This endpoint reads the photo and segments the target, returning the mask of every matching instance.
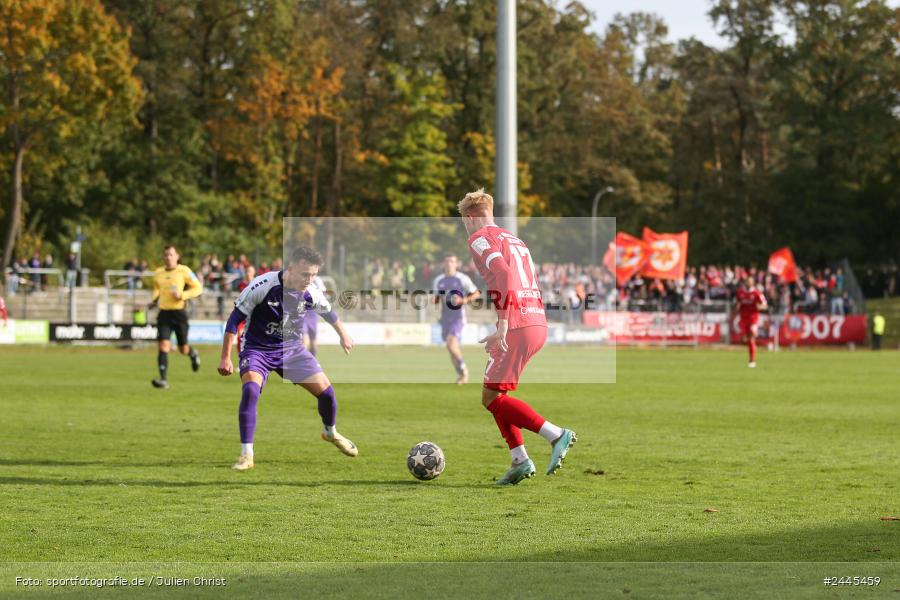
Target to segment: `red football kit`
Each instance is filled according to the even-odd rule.
[[[488,299],[497,309],[498,319],[507,319],[509,324],[507,339],[508,350],[504,352],[497,347],[492,351],[485,370],[484,387],[501,391],[515,390],[522,372],[530,358],[541,349],[547,339],[547,325],[543,303],[536,273],[530,253],[524,242],[510,232],[496,225],[490,225],[479,229],[468,238],[469,250],[475,264],[488,286]]]
[[[766,303],[764,295],[757,289],[746,290],[742,287],[737,290],[736,299],[739,306],[739,312],[740,318],[739,322],[742,335],[749,335],[752,329],[758,325],[760,313],[759,306]]]

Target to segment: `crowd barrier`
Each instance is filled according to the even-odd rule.
[[[740,343],[737,316],[730,320],[727,314],[698,313],[694,314],[586,311],[580,324],[549,323],[548,344],[690,345]],[[0,323],[0,344],[39,344],[51,342],[86,342],[115,343],[154,342],[158,331],[153,324],[142,325],[87,323],[51,323],[46,321],[10,319],[6,324]],[[771,318],[767,315],[762,316],[759,328],[759,339],[763,342],[771,341],[778,345],[831,345],[864,344],[868,318],[864,315],[818,315],[790,314]],[[440,324],[434,323],[392,323],[346,322],[345,326],[357,345],[404,345],[425,346],[442,344]],[[224,322],[197,320],[190,323],[189,342],[193,344],[220,344],[224,333]],[[469,323],[464,326],[461,337],[462,345],[473,345],[494,331],[494,325]],[[336,345],[339,341],[335,331],[324,323],[319,326],[318,342],[324,345]]]

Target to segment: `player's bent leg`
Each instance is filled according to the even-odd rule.
[[[482,403],[485,408],[489,410],[489,406],[492,404],[495,399],[505,392],[486,387],[482,387]]]
[[[506,421],[500,413],[492,411],[491,408],[496,406],[494,401],[504,393],[502,391],[484,387],[482,395],[482,403],[493,415],[497,426],[502,436],[508,445],[512,461],[512,467],[494,483],[498,485],[514,485],[526,478],[532,477],[535,473],[535,467],[527,453],[520,428]]]
[[[192,369],[195,373],[199,370],[200,366],[200,359],[199,354],[196,349],[188,344],[184,344],[179,346],[179,352],[183,355],[188,356],[190,360]]]
[[[501,391],[485,387],[483,394],[483,403],[492,400],[485,406],[494,416],[503,433],[502,423],[517,429],[524,428],[539,434],[551,444],[551,457],[546,472],[549,475],[555,474],[557,470],[561,468],[570,448],[577,440],[575,432],[571,430],[561,428],[545,419],[528,404]],[[515,464],[515,448],[511,442],[510,446]]]
[[[318,410],[323,423],[323,430],[320,437],[325,441],[332,443],[339,451],[348,456],[353,457],[358,456],[358,448],[352,441],[337,432],[336,427],[337,402],[334,389],[330,381],[324,372],[319,372],[297,384],[305,389],[318,399]]]

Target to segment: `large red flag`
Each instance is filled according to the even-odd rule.
[[[684,231],[676,234],[662,234],[654,232],[645,226],[643,232],[643,241],[650,246],[650,255],[641,272],[642,276],[653,278],[680,280],[684,278],[688,246],[688,232]]]
[[[603,260],[608,269],[615,274],[618,285],[623,285],[641,269],[649,257],[649,247],[641,240],[622,231],[616,234],[615,242],[610,243]]]
[[[795,260],[789,247],[784,247],[772,253],[769,258],[768,265],[768,271],[778,277],[781,283],[797,282],[797,272]]]

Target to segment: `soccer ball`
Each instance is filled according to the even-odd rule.
[[[429,441],[425,441],[417,444],[410,449],[407,460],[407,466],[411,474],[416,478],[420,480],[431,480],[437,478],[443,471],[445,467],[445,461],[443,451],[435,444]]]

